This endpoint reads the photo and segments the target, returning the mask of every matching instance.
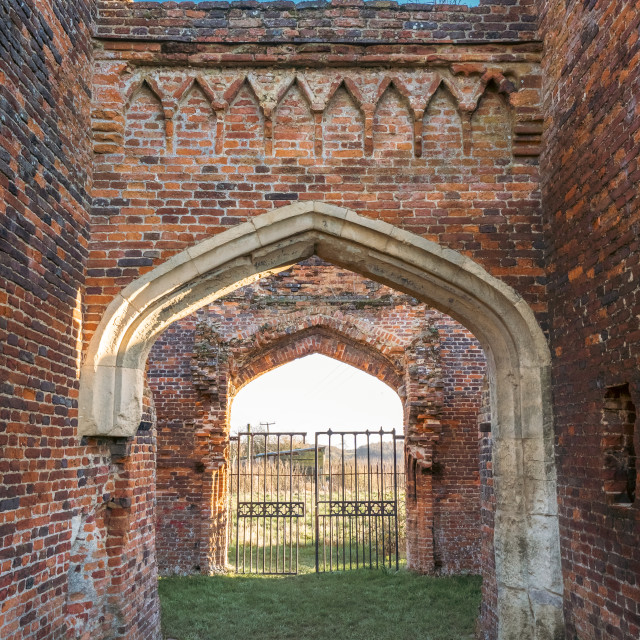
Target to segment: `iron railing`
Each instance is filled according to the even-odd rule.
[[[241,433],[231,439],[229,510],[231,517],[229,531],[230,561],[239,573],[294,574],[301,570],[331,571],[385,566],[398,568],[405,546],[405,488],[403,438],[390,431],[337,432],[328,431],[316,434],[314,446],[307,447],[303,433]]]

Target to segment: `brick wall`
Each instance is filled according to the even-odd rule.
[[[639,355],[640,351],[640,241],[638,188],[640,145],[640,44],[638,40],[640,9],[637,3],[620,1],[567,3],[549,0],[538,2],[547,39],[544,63],[546,127],[543,162],[544,202],[549,259],[549,297],[551,305],[551,336],[554,359],[554,388],[561,533],[568,639],[634,639],[640,636],[640,602],[639,505],[637,497],[632,505],[609,492],[621,469],[611,458],[611,449],[639,453],[637,414],[628,409],[640,403]],[[624,388],[630,396],[624,407],[614,408]],[[628,432],[612,433],[612,424],[616,423]],[[624,408],[626,419],[610,416]]]
[[[5,640],[106,637],[151,638],[156,636],[159,619],[155,589],[152,504],[153,444],[146,435],[136,438],[124,463],[115,463],[110,442],[82,441],[76,436],[78,380],[82,338],[84,276],[88,252],[91,169],[90,111],[92,66],[90,33],[94,3],[82,1],[8,1],[0,4],[0,283],[0,601],[0,636]],[[131,581],[129,571],[137,572],[137,586]],[[148,488],[144,491],[132,488],[132,483]]]
[[[179,251],[253,216],[298,200],[318,200],[348,207],[363,215],[378,218],[466,254],[521,293],[546,327],[546,293],[537,160],[541,129],[540,42],[515,39],[489,47],[462,40],[369,46],[365,43],[292,44],[286,34],[266,43],[249,29],[242,34],[255,44],[233,43],[227,31],[225,42],[201,41],[194,44],[164,41],[172,27],[163,26],[160,36],[132,37],[124,28],[122,36],[96,41],[92,124],[95,153],[93,228],[87,276],[86,337],[95,329],[107,302],[126,284]],[[195,29],[206,8],[153,7],[178,21],[176,29]],[[202,568],[212,561],[201,546],[199,560],[180,560]],[[479,13],[511,11],[516,5],[494,3],[494,9],[482,6]],[[212,474],[207,474],[203,495],[217,496]],[[197,430],[193,447],[206,450],[206,436]],[[187,530],[193,525],[185,508],[177,522]],[[142,28],[159,24],[155,18],[136,17]],[[337,12],[368,13],[369,8],[344,7]],[[142,10],[139,4],[120,8],[126,12]],[[236,8],[224,10],[235,21]],[[434,430],[424,423],[430,439]]]
[[[104,497],[106,503],[107,549],[108,564],[106,568],[109,579],[106,604],[107,619],[93,619],[97,612],[90,608],[86,613],[88,623],[100,622],[101,626],[84,633],[83,640],[95,637],[115,637],[136,640],[156,639],[160,637],[160,614],[157,590],[157,573],[155,553],[155,532],[156,418],[152,394],[145,384],[144,411],[138,432],[134,438],[109,439],[110,458],[113,493]],[[94,593],[89,589],[86,594],[88,602],[93,603]]]
[[[482,403],[482,385],[485,374],[486,364],[484,353],[475,339],[460,325],[446,316],[438,313],[437,325],[439,332],[444,388],[441,417],[442,429],[439,439],[436,458],[437,468],[433,478],[435,563],[437,571],[455,574],[467,571],[479,574],[484,570],[482,557],[478,545],[482,538],[479,534],[479,492],[485,490],[481,485],[478,446],[478,413]],[[491,541],[493,530],[487,530],[482,533]]]
[[[95,34],[101,38],[173,41],[188,43],[207,42],[334,42],[379,44],[386,42],[418,43],[439,41],[536,40],[537,19],[533,0],[481,0],[478,7],[424,4],[410,4],[400,5],[395,2],[366,3],[361,0],[338,0],[297,4],[285,1],[264,3],[255,1],[203,3],[185,2],[135,2],[104,0],[98,2],[100,12]]]
[[[467,254],[522,293],[544,323],[545,293],[535,134],[540,125],[538,51],[509,46],[499,52],[453,47],[432,67],[426,52],[394,68],[395,56],[410,55],[408,49],[381,52],[373,68],[353,66],[358,57],[337,49],[312,57],[324,68],[309,69],[306,55],[298,48],[281,48],[283,69],[262,69],[259,50],[245,59],[240,50],[201,57],[188,67],[166,55],[147,42],[102,42],[97,53],[93,121],[96,156],[92,244],[89,262],[86,330],[91,333],[102,315],[105,304],[125,284],[178,251],[250,217],[294,201],[319,200],[351,208],[363,215],[378,218]],[[292,155],[292,140],[302,144]]]
[[[200,572],[201,500],[204,479],[202,461],[193,455],[196,448],[196,423],[201,422],[205,408],[191,377],[191,355],[194,351],[196,317],[192,316],[171,327],[170,331],[163,333],[153,347],[148,366],[148,381],[153,392],[158,418],[158,449],[156,533],[156,544],[159,571],[162,575]]]
[[[410,298],[346,270],[333,267],[314,259],[226,296],[198,314],[173,324],[156,342],[148,360],[148,378],[155,397],[159,433],[157,540],[159,570],[164,574],[210,571],[205,549],[213,536],[219,548],[210,554],[216,568],[225,564],[225,534],[204,520],[212,519],[208,499],[202,508],[210,467],[216,472],[226,464],[229,402],[238,389],[258,376],[282,364],[310,353],[323,353],[371,373],[397,390],[404,402],[407,424],[427,422],[438,427],[418,480],[420,499],[408,505],[413,558],[425,557],[418,569],[450,573],[479,572],[480,529],[477,415],[485,356],[471,335],[457,323]],[[222,436],[220,450],[215,444],[212,464],[203,458],[200,435],[208,430]],[[438,351],[425,350],[428,357],[422,363],[406,357],[416,349],[415,342],[426,331]],[[223,489],[209,489],[224,508],[226,503]],[[226,516],[214,514],[220,527],[226,526]],[[441,351],[444,369],[432,359]],[[418,390],[411,390],[417,375],[422,375]],[[412,370],[411,381],[404,380],[407,367]],[[446,404],[443,408],[442,386],[445,390]]]
[[[99,465],[87,472],[82,490],[77,479],[86,466],[74,435],[76,416],[78,345],[81,322],[81,296],[89,237],[89,202],[91,151],[89,135],[91,2],[32,2],[4,1],[0,7],[0,281],[0,493],[0,637],[9,640],[40,637],[62,637],[67,603],[67,573],[69,568],[74,510],[86,502],[84,494],[105,483],[106,475]],[[86,530],[100,526],[90,517],[84,524]],[[95,450],[96,459],[104,458],[104,450]]]

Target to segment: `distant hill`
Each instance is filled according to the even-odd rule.
[[[380,443],[377,437],[372,434],[369,451],[371,465],[379,464],[380,458]],[[345,437],[345,445],[344,456],[345,462],[350,463],[356,458],[356,452],[353,448],[353,437]],[[385,464],[393,461],[393,441],[382,441],[382,459]],[[293,450],[302,449],[314,449],[314,441],[313,437],[308,439],[304,444],[301,439],[293,439]],[[341,440],[334,435],[332,439],[331,456],[334,463],[341,460],[341,448],[335,445]],[[357,458],[359,464],[367,462],[367,444],[360,444],[357,448]],[[253,453],[259,456],[264,455],[264,439],[256,438],[253,445]],[[396,455],[398,463],[402,465],[404,458],[404,447],[403,442],[400,438],[396,443]],[[283,457],[289,449],[289,441],[284,437],[280,443],[280,452]],[[274,453],[277,449],[275,438],[268,440],[267,451]],[[327,438],[322,438],[319,444],[325,446],[326,460],[328,460],[328,450],[324,444]],[[243,450],[242,457],[246,457],[246,438],[243,438]],[[232,450],[233,458],[236,451]],[[360,436],[359,441],[365,439]],[[337,430],[334,434],[340,434]]]
[[[380,462],[380,442],[371,442],[369,450],[370,459],[372,466]],[[393,442],[383,442],[382,449],[382,453],[383,463],[393,462]],[[358,463],[366,463],[367,457],[367,445],[361,445],[357,447],[357,455]],[[396,458],[400,464],[404,458],[404,451],[403,442],[400,440],[396,442]],[[332,445],[331,450],[332,462],[341,460],[341,448]],[[345,445],[344,457],[346,462],[354,461],[356,449],[347,449]],[[326,454],[328,460],[328,450]]]

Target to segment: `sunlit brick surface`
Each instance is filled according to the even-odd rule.
[[[237,6],[78,0],[4,0],[0,5],[0,636],[3,640],[116,638],[157,640],[159,631],[154,540],[155,428],[151,396],[137,437],[123,442],[77,437],[78,374],[83,350],[113,297],[128,283],[176,253],[256,215],[294,201],[313,200],[343,205],[366,217],[383,220],[465,254],[522,295],[550,336],[566,631],[569,640],[636,640],[640,635],[638,529],[638,504],[613,504],[607,489],[612,467],[605,404],[613,388],[626,388],[635,407],[640,406],[638,387],[638,106],[638,3],[622,1],[482,0],[477,8],[374,4],[351,0],[297,8],[290,4]],[[496,638],[496,585],[493,579],[491,441],[485,401],[481,415],[481,560],[487,577],[478,634],[484,639]],[[433,561],[454,567],[457,559],[444,538],[435,536]],[[467,383],[443,389],[444,405],[466,395]],[[444,486],[446,509],[437,521],[444,528],[457,503]],[[442,415],[441,443],[451,425],[463,414]],[[456,454],[462,462],[474,454],[465,444]],[[220,476],[210,484],[211,497],[225,482]],[[634,427],[628,411],[625,430]]]
[[[545,227],[549,253],[549,289],[551,304],[551,344],[554,356],[554,383],[560,516],[568,638],[605,638],[630,640],[640,636],[640,522],[637,496],[634,505],[614,505],[610,494],[609,425],[609,390],[627,385],[636,408],[640,405],[639,355],[640,351],[640,265],[639,202],[640,112],[637,89],[640,84],[640,46],[637,35],[640,22],[640,6],[633,1],[589,2],[564,7],[561,3],[539,1],[539,8],[548,40],[545,61],[547,129],[542,169],[549,178],[544,184]],[[635,453],[640,452],[640,423],[635,415]]]

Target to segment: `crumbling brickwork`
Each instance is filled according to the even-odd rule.
[[[153,539],[154,428],[150,401],[136,437],[126,442],[77,437],[77,400],[82,347],[92,337],[110,301],[131,281],[196,242],[288,202],[310,200],[341,204],[364,216],[387,221],[468,256],[521,295],[550,337],[567,639],[636,639],[640,636],[637,480],[633,503],[633,459],[638,451],[638,270],[638,6],[625,0],[482,0],[477,10],[339,0],[300,8],[288,3],[227,5],[63,0],[0,0],[0,637],[12,640],[35,638],[157,638],[159,628]],[[484,598],[478,633],[496,638],[498,595],[491,573],[494,550],[483,545]],[[492,436],[482,419],[482,528],[492,531]],[[468,364],[471,390],[479,373],[473,359]],[[211,439],[204,435],[198,445],[207,450]]]
[[[547,40],[544,63],[546,127],[543,162],[545,219],[549,253],[549,297],[552,311],[551,341],[554,357],[554,390],[561,527],[568,638],[630,639],[640,636],[640,569],[638,500],[616,504],[611,495],[610,447],[619,445],[611,440],[611,418],[607,416],[619,388],[626,387],[636,408],[639,402],[640,279],[639,200],[640,115],[637,92],[640,87],[640,45],[637,37],[640,20],[639,4],[625,1],[568,3],[547,0],[538,3]],[[639,451],[637,414],[633,426],[626,412],[630,438],[635,425],[635,452]]]
[[[478,435],[476,419],[485,357],[475,339],[456,322],[427,308],[415,300],[348,271],[313,260],[234,292],[196,315],[174,324],[157,342],[148,360],[148,379],[155,396],[159,429],[157,541],[159,571],[170,574],[218,571],[226,562],[226,496],[224,479],[228,453],[228,412],[232,397],[244,385],[269,370],[310,353],[322,353],[370,373],[395,389],[403,400],[411,477],[407,503],[408,563],[415,569],[428,572],[480,572]],[[220,510],[210,514],[211,499],[201,497],[212,495]],[[202,449],[204,433],[211,442]]]

